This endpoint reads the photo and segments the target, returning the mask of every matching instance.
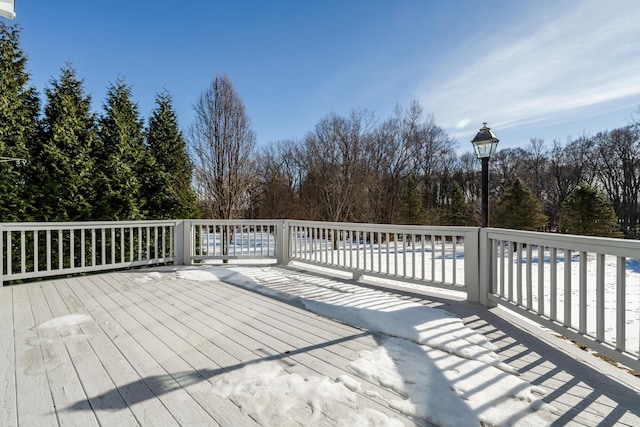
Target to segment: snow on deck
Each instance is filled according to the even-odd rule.
[[[0,322],[13,326],[0,329],[1,425],[212,425],[317,426],[476,425],[615,424],[640,425],[639,381],[613,367],[595,364],[601,370],[577,361],[575,354],[558,351],[566,342],[550,345],[482,308],[446,300],[373,289],[351,282],[279,267],[203,266],[178,268],[172,267],[119,272],[0,288]],[[623,373],[623,382],[612,378]]]

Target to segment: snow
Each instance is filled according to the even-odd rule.
[[[184,268],[176,273],[181,279],[211,281],[220,280],[283,298],[296,299],[313,312],[359,328],[385,335],[374,351],[363,351],[348,367],[354,376],[342,375],[336,378],[306,378],[286,372],[282,366],[274,362],[256,363],[226,374],[214,383],[211,392],[240,401],[242,409],[265,425],[286,425],[284,414],[289,414],[305,425],[318,425],[320,414],[334,414],[337,425],[387,426],[400,425],[398,420],[359,405],[359,394],[374,397],[400,413],[443,426],[478,425],[545,425],[551,423],[554,409],[540,400],[545,391],[520,379],[512,367],[500,361],[494,347],[486,338],[469,328],[459,319],[446,311],[403,300],[389,294],[326,278],[295,274],[271,267],[245,267],[239,266]],[[357,378],[377,383],[390,391],[389,397],[382,397],[374,390],[367,389]],[[285,293],[284,282],[291,288],[295,287],[295,294]]]
[[[40,330],[53,330],[62,331],[76,327],[83,324],[91,321],[93,319],[91,317],[85,314],[70,314],[62,316],[55,317],[39,324],[37,327]]]
[[[334,426],[403,426],[399,420],[390,418],[378,411],[365,408],[359,409],[357,403],[358,395],[348,387],[358,387],[355,380],[342,377],[337,382],[325,377],[303,377],[298,374],[285,372],[283,363],[272,361],[248,365],[239,370],[223,375],[213,383],[211,391],[222,398],[233,398],[244,412],[264,425],[274,426],[301,425],[319,425],[323,416],[331,417]]]
[[[36,344],[51,343],[58,340],[83,340],[91,337],[89,334],[83,333],[81,326],[93,321],[91,317],[85,314],[70,314],[53,318],[34,326],[39,338],[30,339],[30,343],[34,345]]]

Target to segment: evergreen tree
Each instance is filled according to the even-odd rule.
[[[0,22],[0,207],[0,221],[25,221],[29,219],[28,214],[30,203],[30,193],[26,184],[30,162],[29,153],[29,148],[35,139],[38,127],[39,101],[36,90],[28,85],[29,76],[26,70],[26,64],[27,58],[20,46],[19,41],[20,28],[13,26],[8,26],[5,22]],[[27,162],[17,162],[11,159],[25,159]]]
[[[454,182],[450,193],[449,202],[440,208],[439,222],[441,226],[470,226],[476,224],[476,221],[471,213],[471,209],[465,199],[461,188],[457,182]]]
[[[492,222],[496,227],[513,229],[534,231],[546,225],[549,218],[543,213],[543,208],[541,202],[534,196],[529,188],[518,178],[517,178],[500,199],[497,203],[494,213],[492,216]]]
[[[104,115],[99,119],[98,136],[93,152],[94,164],[94,189],[96,193],[93,205],[93,218],[104,220],[134,220],[143,218],[142,208],[140,175],[142,171],[145,158],[145,152],[143,128],[143,122],[139,116],[138,108],[131,98],[131,88],[120,78],[109,86],[106,101],[104,105]]]
[[[567,198],[563,204],[558,216],[558,226],[561,232],[582,235],[606,237],[622,237],[623,233],[621,232],[615,212],[611,204],[595,189],[586,183],[581,183]]]
[[[145,210],[148,218],[159,219],[186,218],[192,218],[196,216],[196,198],[191,184],[192,174],[192,165],[186,150],[186,144],[178,126],[177,117],[172,105],[171,95],[165,90],[156,96],[156,106],[150,118],[147,133],[147,147],[150,158],[149,167],[143,178],[143,196],[146,202]]]
[[[427,214],[422,204],[421,197],[416,181],[410,177],[407,182],[405,187],[401,195],[399,214],[399,224],[421,225],[426,223],[427,219]]]
[[[87,220],[91,218],[92,182],[91,178],[92,162],[90,150],[95,138],[95,119],[90,110],[91,97],[84,94],[83,81],[78,79],[70,63],[61,70],[59,79],[50,81],[51,87],[46,89],[47,105],[45,106],[42,130],[37,146],[33,150],[34,159],[32,181],[34,190],[37,194],[34,206],[34,219],[47,221],[70,221]]]

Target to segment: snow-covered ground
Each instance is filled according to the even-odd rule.
[[[397,398],[374,396],[399,412],[442,426],[501,425],[545,425],[552,422],[554,409],[542,401],[543,390],[520,379],[512,367],[500,361],[493,345],[483,336],[465,326],[460,319],[445,311],[400,299],[381,292],[325,278],[288,272],[273,267],[203,266],[178,270],[177,274],[184,279],[206,281],[220,280],[284,298],[294,298],[311,311],[347,324],[387,336],[375,350],[362,352],[348,365],[352,375],[343,375],[337,378],[320,377],[306,378],[286,372],[283,366],[274,362],[258,363],[223,375],[214,382],[212,392],[242,402],[242,409],[267,425],[278,425],[284,415],[305,404],[315,409],[309,419],[297,420],[304,425],[320,425],[320,412],[340,413],[341,426],[389,426],[402,425],[400,421],[370,409],[362,409],[357,405],[358,393],[373,396],[375,392],[367,389],[364,379],[376,382],[392,391]]]

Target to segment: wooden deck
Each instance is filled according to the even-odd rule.
[[[277,362],[286,372],[307,378],[352,375],[347,366],[363,351],[378,347],[377,335],[341,324],[306,311],[286,298],[287,283],[278,283],[276,296],[268,297],[228,283],[183,280],[175,275],[151,275],[155,271],[174,271],[174,267],[118,272],[0,287],[0,417],[0,426],[113,426],[154,425],[250,426],[260,424],[241,409],[242,402],[212,393],[212,386],[221,375],[261,362]],[[400,291],[388,291],[425,304],[442,307],[460,316],[470,327],[486,335],[496,345],[503,360],[518,369],[525,380],[549,391],[543,400],[559,409],[556,425],[640,425],[640,379],[585,354],[561,340],[550,343],[516,326],[503,315],[450,299]],[[358,404],[410,425],[424,425],[422,421],[409,418],[381,403],[375,395],[388,396],[391,392],[375,383],[366,383],[367,393],[359,393]],[[341,415],[326,410],[314,425],[335,425]],[[301,412],[299,418],[272,421],[274,425],[304,425],[310,414]]]

